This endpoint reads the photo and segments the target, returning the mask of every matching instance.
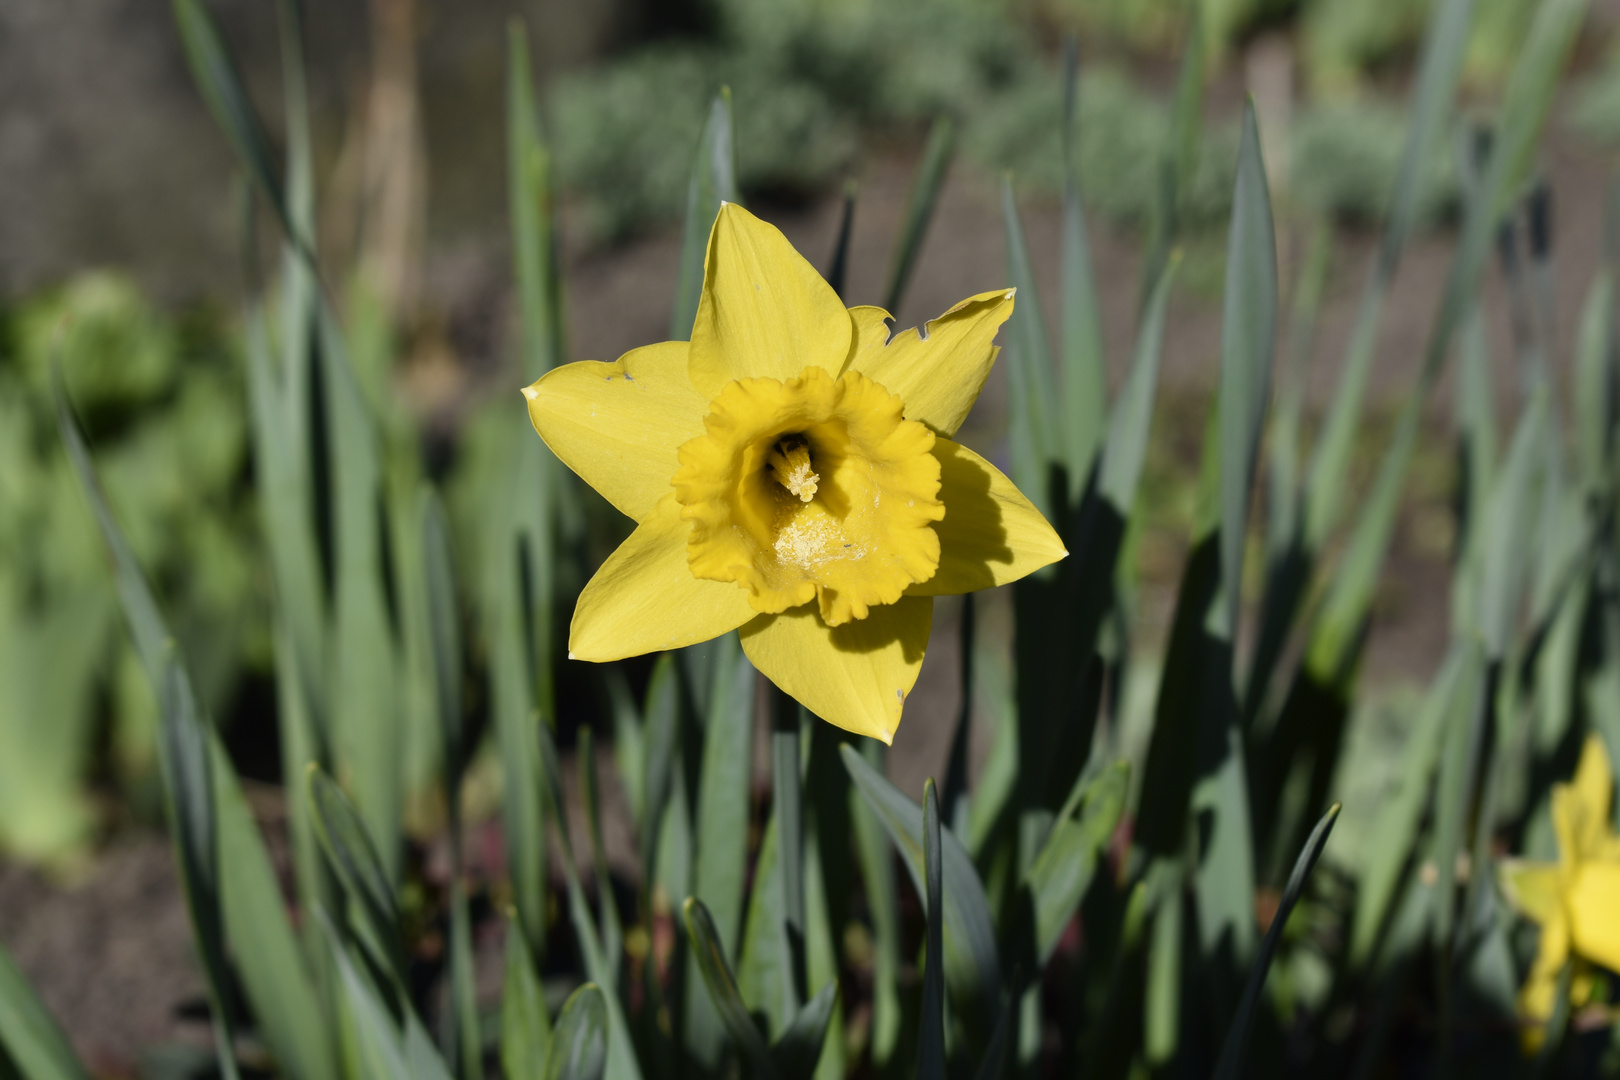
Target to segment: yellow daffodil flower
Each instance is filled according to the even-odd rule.
[[[835,292],[777,230],[734,204],[723,205],[709,236],[702,293],[691,339],[636,348],[613,363],[579,362],[556,368],[524,390],[535,430],[558,457],[638,525],[583,589],[573,618],[569,646],[572,659],[606,661],[698,643],[739,628],[744,652],[760,671],[814,713],[844,729],[890,742],[919,671],[929,637],[933,598],[1009,583],[1065,556],[1063,544],[1044,518],[1004,475],[979,455],[950,440],[981,391],[997,352],[991,341],[1014,307],[1011,289],[971,296],[919,330],[889,334],[888,314],[877,307],[845,308]]]
[[[1502,871],[1508,901],[1541,928],[1538,952],[1518,1001],[1521,1014],[1535,1026],[1526,1029],[1525,1046],[1533,1051],[1544,1039],[1544,1026],[1553,1011],[1560,972],[1573,958],[1575,966],[1571,987],[1571,1003],[1580,1007],[1590,999],[1593,986],[1592,964],[1620,972],[1620,838],[1612,829],[1611,802],[1614,781],[1610,761],[1602,739],[1588,735],[1572,782],[1553,786],[1551,810],[1559,851],[1557,863],[1507,862]]]

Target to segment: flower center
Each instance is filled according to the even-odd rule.
[[[939,463],[932,453],[934,436],[924,424],[904,419],[901,400],[858,372],[834,377],[821,368],[808,368],[793,379],[747,378],[727,384],[710,404],[704,434],[683,444],[673,482],[684,520],[693,523],[687,551],[691,571],[700,578],[734,582],[747,590],[754,609],[775,614],[817,599],[823,620],[831,626],[866,617],[871,606],[896,602],[909,585],[930,579],[938,568],[939,542],[931,524],[943,518]]]
[[[806,504],[812,501],[818,489],[819,475],[813,471],[808,441],[801,435],[796,434],[785,436],[776,442],[768,456],[767,461],[776,481]]]

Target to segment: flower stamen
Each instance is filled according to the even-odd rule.
[[[802,435],[788,435],[779,440],[772,448],[766,460],[776,481],[804,503],[810,503],[817,492],[820,476],[813,470],[808,443]]]

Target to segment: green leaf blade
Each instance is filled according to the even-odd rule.
[[[1228,243],[1221,337],[1221,361],[1219,386],[1221,507],[1220,528],[1222,579],[1225,601],[1222,626],[1229,641],[1235,637],[1241,593],[1241,575],[1251,493],[1269,392],[1273,359],[1278,290],[1274,226],[1255,112],[1251,102],[1244,115]]]
[[[966,850],[949,830],[942,830],[941,862],[944,885],[944,909],[942,926],[946,978],[952,999],[966,1015],[975,1011],[989,1030],[1000,1007],[1001,971],[995,931],[984,887]],[[840,748],[844,764],[861,796],[883,825],[906,866],[919,896],[927,901],[924,852],[919,841],[923,825],[923,808],[908,798],[866,762],[856,750],[846,744]]]
[[[1263,986],[1285,926],[1324,847],[1340,812],[1340,804],[1334,804],[1317,824],[1300,854],[1282,895],[1278,908],[1263,940],[1236,1016],[1226,1038],[1214,1075],[1216,1080],[1235,1080],[1242,1076],[1249,1033]]]
[[[559,1015],[557,1026],[548,1052],[541,1080],[602,1080],[607,1071],[607,1016],[606,995],[601,988],[592,983],[586,983],[570,995]]]
[[[676,293],[670,327],[670,340],[689,340],[701,296],[709,234],[722,202],[739,202],[730,88],[724,86],[711,103],[689,183]]]
[[[936,788],[931,778],[925,783],[922,838],[928,915],[925,939],[925,965],[922,993],[922,1012],[920,1025],[918,1076],[923,1080],[945,1080],[945,1031],[943,919],[943,882],[940,815]]]
[[[949,114],[941,114],[933,121],[919,168],[908,198],[906,212],[892,250],[889,271],[884,291],[884,309],[892,315],[897,315],[929,225],[934,215],[955,149],[955,122]]]
[[[77,1057],[62,1031],[3,947],[0,947],[0,1054],[12,1061],[24,1080],[89,1080],[89,1074]]]

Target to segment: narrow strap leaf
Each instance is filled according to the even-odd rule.
[[[831,980],[805,1004],[770,1049],[771,1058],[779,1075],[785,1080],[808,1080],[815,1072],[822,1056],[838,995],[838,981]]]
[[[219,1066],[225,1080],[237,1080],[222,913],[215,799],[206,721],[202,717],[187,672],[147,582],[96,478],[84,438],[70,407],[60,368],[53,361],[52,386],[58,429],[83,491],[90,503],[112,561],[120,603],[160,708],[159,757],[169,820],[184,894],[207,981]]]
[[[545,1006],[543,989],[533,963],[532,951],[523,939],[523,931],[514,911],[508,914],[504,980],[501,1002],[500,1057],[504,1077],[508,1080],[541,1080],[554,1030]]]
[[[698,966],[712,1001],[734,1043],[755,1070],[766,1076],[774,1075],[775,1069],[763,1037],[743,1001],[711,916],[703,903],[695,898],[687,898],[683,906],[683,915],[694,960]]]
[[[1068,38],[1064,49],[1063,212],[1061,227],[1061,263],[1059,360],[1067,441],[1064,450],[1069,472],[1071,498],[1077,498],[1088,479],[1094,459],[1105,433],[1108,384],[1101,312],[1096,289],[1084,209],[1076,171],[1074,130],[1079,86],[1078,50],[1074,38]]]
[[[606,1073],[608,1023],[605,991],[593,983],[586,983],[573,992],[564,1004],[548,1050],[541,1080],[600,1080]]]
[[[1219,395],[1221,504],[1220,527],[1222,586],[1225,602],[1220,621],[1228,641],[1234,639],[1241,594],[1241,573],[1251,491],[1269,393],[1274,346],[1278,291],[1275,240],[1271,209],[1255,111],[1251,101],[1244,115],[1228,242],[1222,321]]]
[[[771,687],[769,691],[772,717],[771,748],[773,799],[773,817],[776,825],[782,909],[791,966],[789,1011],[794,1013],[807,998],[808,972],[805,952],[807,927],[804,876],[803,786],[800,765],[800,733],[803,722],[800,706],[779,689]]]
[[[172,9],[188,64],[205,102],[237,154],[252,181],[290,234],[296,234],[265,133],[232,61],[202,0],[173,0]]]
[[[955,141],[955,123],[948,114],[940,114],[932,125],[919,169],[913,182],[904,219],[893,248],[885,290],[883,308],[893,314],[898,313],[928,226],[933,216],[954,151]]]
[[[523,372],[531,380],[563,361],[560,265],[557,248],[556,209],[549,149],[542,135],[532,79],[527,27],[520,18],[509,23],[506,98],[509,208],[521,329]]]
[[[1111,838],[1124,810],[1129,778],[1129,767],[1123,760],[1105,768],[1081,789],[1078,818],[1062,812],[1023,877],[1034,921],[1033,961],[1037,969],[1044,968],[1064,929],[1068,926],[1093,879],[1101,850]]]
[[[857,185],[852,179],[846,182],[843,192],[840,222],[834,250],[824,279],[842,299],[845,295],[853,221],[856,204]]]
[[[1228,1032],[1214,1075],[1215,1080],[1237,1080],[1242,1076],[1248,1038],[1263,986],[1285,926],[1323,849],[1340,812],[1340,804],[1335,803],[1318,823],[1308,839],[1287,882],[1280,903],[1261,945],[1231,1027]]]
[[[0,945],[0,1055],[14,1064],[24,1080],[89,1080],[89,1074],[77,1057],[64,1034],[4,949]]]
[[[689,340],[697,313],[704,278],[706,253],[711,229],[722,202],[739,202],[730,88],[724,86],[711,102],[709,113],[700,141],[689,184],[676,293],[670,327],[670,340]]]
[[[918,1077],[922,1080],[945,1080],[943,907],[942,862],[938,797],[934,782],[931,777],[925,784],[922,841],[923,845],[928,916],[925,943],[925,963],[920,1024]]]
[[[583,797],[591,859],[595,878],[603,928],[603,951],[610,964],[610,974],[617,976],[617,961],[622,952],[624,937],[607,864],[603,839],[601,805],[592,727],[585,725],[580,728],[577,753],[580,787]],[[607,992],[617,992],[619,988],[616,980],[604,986]]]
[[[1010,176],[1002,177],[1001,196],[1008,272],[1017,294],[1015,308],[1008,322],[1009,436],[1012,478],[1025,495],[1050,518],[1054,513],[1049,470],[1056,457],[1058,419],[1055,414],[1058,398],[1052,348]]]
[[[362,941],[373,951],[372,959],[386,970],[401,990],[408,985],[398,914],[393,888],[364,822],[353,804],[333,780],[312,762],[306,771],[306,795],[312,810],[322,848],[332,869],[361,916]]]
[[[988,1031],[993,1026],[1000,1008],[1001,972],[997,939],[984,886],[967,852],[948,829],[942,830],[943,918],[944,973],[953,1001]],[[920,841],[924,810],[869,765],[855,749],[846,744],[839,748],[843,762],[865,803],[883,825],[909,873],[920,898],[927,903],[924,854]]]

